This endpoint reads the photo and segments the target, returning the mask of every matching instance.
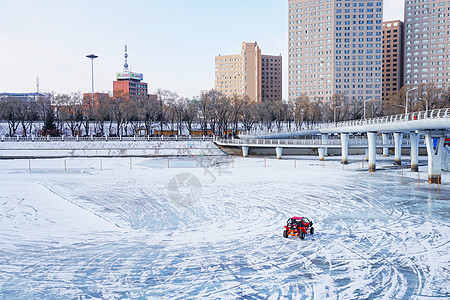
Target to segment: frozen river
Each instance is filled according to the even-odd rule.
[[[367,298],[401,299],[450,298],[450,175],[445,173],[441,187],[426,183],[426,167],[421,167],[420,176],[405,169],[402,184],[401,170],[378,171],[372,174],[358,171],[359,164],[354,162],[344,168],[336,161],[326,161],[324,166],[314,158],[283,159],[243,158],[220,158],[149,159],[120,159],[0,160],[0,298],[10,299],[137,298],[163,299],[234,298],[257,299],[344,299]],[[308,217],[314,221],[315,233],[302,240],[292,237],[284,240],[282,233],[286,220],[294,215]],[[378,161],[378,167],[392,163]]]

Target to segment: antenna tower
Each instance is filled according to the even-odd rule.
[[[129,67],[127,61],[128,56],[127,51],[127,46],[125,43],[125,55],[124,53],[125,61],[124,68],[124,72],[129,72],[129,68],[127,67]]]

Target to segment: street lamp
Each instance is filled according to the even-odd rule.
[[[336,106],[334,109],[334,123],[336,123],[336,109],[342,107],[340,106]]]
[[[370,101],[376,100],[378,99],[367,99],[369,100],[365,100],[363,104],[364,110],[364,120],[366,120],[366,103]]]
[[[408,114],[408,93],[413,90],[417,90],[417,87],[413,87],[413,88],[408,89],[406,93],[405,106],[405,114]]]
[[[98,58],[98,56],[93,54],[89,54],[91,55],[87,55],[86,57],[91,59],[91,63],[92,75],[91,73],[92,81],[92,104],[94,101],[94,85],[93,68],[93,60],[96,58]]]
[[[426,112],[428,112],[429,102],[428,100],[423,98],[419,98],[419,100],[427,101],[426,102]]]

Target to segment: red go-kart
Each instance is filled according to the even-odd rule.
[[[299,238],[303,240],[304,239],[307,232],[309,232],[311,235],[314,234],[314,227],[312,227],[313,223],[313,222],[308,219],[304,217],[293,217],[289,219],[288,220],[286,226],[284,226],[285,230],[283,232],[283,236],[284,238],[288,238],[290,236],[299,236]]]

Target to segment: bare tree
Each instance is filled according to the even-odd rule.
[[[44,127],[42,128],[41,133],[43,135],[47,135],[45,123],[48,117],[48,114],[51,113],[52,115],[53,111],[51,105],[50,99],[49,97],[45,97],[39,96],[36,101],[35,103],[37,111],[37,118],[44,123]]]
[[[363,117],[363,111],[364,101],[357,99],[348,99],[347,105],[348,109],[348,115],[349,119],[355,120],[358,119],[362,119]]]
[[[110,112],[111,96],[107,95],[98,94],[97,98],[98,96],[97,102],[93,109],[93,114],[92,116],[95,123],[95,132],[96,134],[100,134],[100,136],[104,136],[105,127],[105,123],[107,120],[111,120]]]
[[[19,117],[22,128],[23,134],[26,137],[29,131],[31,135],[31,130],[33,122],[37,120],[38,120],[38,115],[37,106],[35,101],[30,101],[22,100],[19,105],[20,107],[20,112]]]
[[[150,135],[152,131],[152,127],[153,123],[157,121],[159,116],[160,116],[160,107],[159,102],[151,99],[145,99],[141,98],[141,104],[140,102],[141,108],[141,115],[145,125],[147,134]]]
[[[210,114],[211,97],[210,94],[214,91],[212,91],[207,94],[203,94],[201,98],[198,102],[198,111],[199,109],[198,116],[201,129],[202,130],[204,135],[208,135],[208,126],[210,118],[209,114]]]
[[[239,124],[241,120],[242,110],[243,112],[243,107],[247,104],[249,100],[248,96],[242,96],[234,95],[231,100],[231,107],[232,111],[231,112],[231,117],[233,124],[233,129],[236,133],[237,132],[239,128]]]
[[[255,109],[256,118],[258,122],[261,129],[266,128],[267,130],[271,130],[272,128],[274,118],[274,114],[272,104],[271,102],[261,102],[263,103],[258,103],[255,105],[256,111]]]
[[[250,102],[248,98],[245,98],[241,111],[241,119],[243,126],[245,130],[251,130],[256,122],[255,105],[256,107],[255,103],[251,102]]]
[[[296,99],[296,115],[298,115],[298,120],[308,128],[312,128],[318,121],[323,119],[322,116],[322,102],[319,100],[315,100],[311,101],[307,95],[303,95]]]
[[[91,120],[93,120],[95,115],[95,111],[94,107],[95,105],[91,94],[85,94],[84,98],[83,99],[83,121],[82,123],[85,129],[85,134],[87,137],[90,133],[90,124]]]
[[[330,104],[327,108],[327,115],[326,119],[329,121],[334,121],[338,122],[347,119],[350,111],[350,107],[347,103],[347,98],[344,94],[338,93],[340,94],[334,94],[331,99]],[[336,121],[335,119],[336,116]]]
[[[171,112],[170,114],[172,123],[172,125],[174,121],[176,125],[177,135],[182,135],[183,131],[183,121],[185,117],[185,113],[187,108],[188,99],[182,98],[177,97],[171,100]],[[173,124],[172,127],[173,129]]]
[[[123,129],[124,124],[126,121],[126,103],[129,101],[127,95],[121,92],[117,91],[114,96],[111,100],[109,106],[111,111],[110,112],[112,119],[111,117],[110,124],[110,131],[111,133],[112,122],[115,121],[117,126],[116,131],[116,136],[120,136]]]
[[[284,103],[281,101],[275,101],[273,102],[269,102],[271,107],[272,108],[275,122],[275,124],[279,132],[282,128],[284,123],[290,118],[289,113],[288,105]]]
[[[159,117],[158,117],[160,124],[160,131],[162,134],[165,125],[167,121],[168,113],[170,107],[169,103],[172,102],[173,99],[178,98],[177,94],[168,90],[158,89],[156,93],[157,95],[160,107],[159,112]]]
[[[185,108],[184,115],[184,119],[186,126],[190,136],[192,133],[193,127],[193,123],[196,119],[198,115],[198,100],[194,99],[193,100],[187,101]]]
[[[142,122],[142,107],[137,99],[131,99],[129,100],[124,102],[124,105],[125,119],[131,126],[133,131],[133,135],[138,135],[138,131],[141,126]]]
[[[81,95],[76,93],[71,95],[60,95],[59,98],[60,104],[58,108],[59,114],[61,121],[66,123],[70,130],[73,137],[80,134],[83,121],[83,109],[81,101]]]
[[[380,117],[384,116],[384,110],[383,103],[380,99],[379,101],[374,101],[371,103],[372,115],[373,118]]]
[[[410,111],[425,111],[427,108],[428,103],[428,109],[438,109],[443,108],[450,104],[448,92],[443,88],[439,88],[433,83],[429,83],[427,84],[420,84],[414,92],[410,93],[409,102],[410,107]]]
[[[402,114],[405,112],[406,100],[406,94],[409,89],[416,88],[408,93],[408,112],[419,111],[425,111],[428,104],[428,109],[437,109],[447,107],[450,103],[450,90],[446,90],[443,88],[438,88],[434,83],[430,83],[426,84],[421,84],[417,86],[412,86],[408,85],[401,88],[398,94],[390,96],[386,102],[384,108],[385,115]]]
[[[62,117],[63,114],[70,102],[70,96],[67,94],[52,94],[51,97],[51,104],[53,109],[56,125],[56,126],[58,133],[63,133],[64,121]]]
[[[215,101],[215,105],[213,108],[214,115],[216,120],[217,120],[219,132],[218,131],[219,136],[223,136],[228,134],[228,128],[230,121],[232,113],[233,113],[232,108],[231,102],[232,100],[228,97],[224,95],[221,94],[216,97]]]
[[[6,98],[6,99],[2,101],[1,106],[2,107],[0,111],[1,115],[1,119],[3,119],[7,121],[9,129],[9,135],[12,136],[16,134],[17,127],[19,126],[20,122],[20,102],[24,100],[10,98]]]
[[[177,117],[176,103],[175,103],[171,101],[166,104],[167,108],[166,115],[167,124],[168,124],[171,131],[171,135],[174,135],[175,128],[175,124]]]
[[[385,102],[383,107],[385,115],[390,115],[403,114],[405,111],[405,105],[404,107],[405,101],[405,87],[402,87],[397,94],[391,95],[389,96]]]
[[[309,102],[309,98],[306,94],[302,94],[302,95],[295,99],[293,103],[294,108],[294,118],[296,125],[296,126],[301,127],[306,120],[307,113],[308,109],[308,107],[307,103]]]

